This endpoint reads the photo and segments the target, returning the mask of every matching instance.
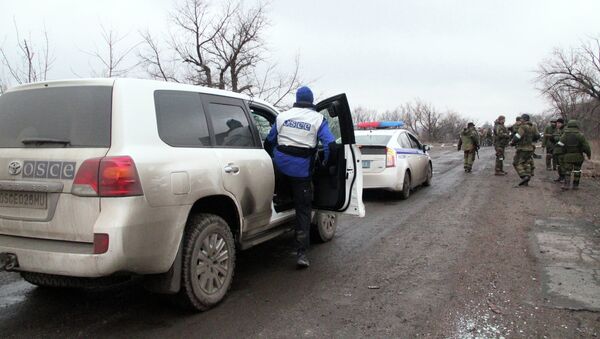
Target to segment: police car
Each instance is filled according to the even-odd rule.
[[[366,122],[358,123],[355,132],[356,144],[360,147],[362,155],[363,183],[363,189],[382,189],[398,193],[401,199],[407,199],[412,189],[420,185],[427,186],[431,185],[433,171],[431,158],[428,153],[430,147],[421,143],[415,135],[402,128],[405,124],[401,122]]]

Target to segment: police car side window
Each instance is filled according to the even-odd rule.
[[[221,146],[241,148],[255,148],[255,144],[253,135],[247,117],[243,108],[239,106],[216,103],[210,103],[208,108],[211,122],[216,141],[216,146]]]
[[[411,144],[411,148],[420,149],[420,144],[417,139],[413,136],[409,134],[408,135]]]
[[[169,145],[176,147],[195,147],[210,146],[210,134],[207,126],[207,122],[201,99],[199,94],[194,92],[176,91],[165,91],[155,91],[155,103],[158,132],[161,139]]]
[[[409,149],[407,148],[412,148],[412,146],[406,133],[401,133],[399,137],[399,142],[402,147],[402,148]]]

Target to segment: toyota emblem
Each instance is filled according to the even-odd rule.
[[[20,161],[15,161],[17,160],[9,162],[8,171],[10,175],[18,175],[21,173],[22,169],[22,165]]]

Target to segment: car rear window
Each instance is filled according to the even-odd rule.
[[[391,139],[391,135],[376,135],[370,134],[368,135],[355,135],[356,143],[358,145],[374,145],[383,146],[387,145],[390,139]]]
[[[67,87],[43,88],[10,92],[0,96],[0,148],[43,147],[53,148],[64,147],[89,147],[93,148],[110,146],[110,132],[112,101],[112,86],[69,86]]]

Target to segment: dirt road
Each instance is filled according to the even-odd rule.
[[[537,161],[538,170],[530,188],[513,188],[518,178],[511,167],[506,177],[493,177],[493,150],[484,148],[470,175],[463,172],[461,154],[450,148],[432,150],[434,162],[434,182],[432,187],[419,189],[406,201],[396,200],[378,192],[366,193],[367,217],[363,219],[343,218],[334,242],[314,246],[310,254],[312,265],[308,270],[296,271],[289,235],[241,253],[233,286],[226,300],[215,309],[201,314],[185,314],[161,298],[143,291],[135,283],[101,292],[57,291],[36,288],[24,282],[15,273],[0,273],[0,337],[225,337],[460,337],[592,337],[600,334],[600,183],[586,180],[579,191],[563,193],[552,181],[554,173],[543,171],[541,159]]]

